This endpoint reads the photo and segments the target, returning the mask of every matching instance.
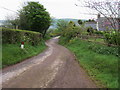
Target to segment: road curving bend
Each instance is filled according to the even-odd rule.
[[[77,61],[76,62],[75,57],[69,50],[62,46],[58,44],[57,45],[58,40],[58,36],[47,41],[46,44],[49,47],[44,52],[38,55],[24,61],[20,63],[7,68],[3,69],[2,74],[2,87],[5,88],[96,88],[97,86],[95,84],[89,77],[85,72],[79,65]]]

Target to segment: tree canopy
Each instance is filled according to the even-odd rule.
[[[79,25],[83,24],[82,20],[79,19],[78,22]]]
[[[19,11],[20,23],[20,28],[23,29],[34,31],[36,31],[44,34],[42,35],[44,36],[51,23],[51,19],[49,14],[46,10],[43,5],[42,5],[37,2],[27,2],[27,5],[23,7],[24,8]]]

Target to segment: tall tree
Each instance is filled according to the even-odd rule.
[[[43,34],[44,37],[45,35],[45,34],[51,23],[51,19],[49,14],[46,10],[43,5],[42,5],[37,2],[27,2],[27,5],[23,7],[24,8],[19,11],[20,15],[19,13],[20,19],[20,23],[21,29],[25,29],[33,31],[35,31],[39,32]]]
[[[20,25],[19,23],[19,28],[23,30],[30,30],[30,25],[27,21],[29,20],[25,17],[27,16],[21,11],[19,11],[19,21]]]
[[[19,20],[18,15],[13,14],[15,15],[6,16],[6,19],[4,23],[3,21],[3,26],[8,28],[17,29],[18,29],[19,25]]]

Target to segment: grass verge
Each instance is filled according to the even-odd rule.
[[[20,44],[3,44],[2,47],[2,68],[6,67],[7,66],[15,64],[20,62],[27,58],[32,57],[30,56],[34,56],[38,54],[43,51],[46,47],[44,43],[44,41],[41,41],[39,45],[35,46],[29,45],[30,44],[25,44],[25,48],[23,49],[20,48]]]
[[[87,71],[91,78],[92,77],[96,82],[97,80],[97,84],[102,85],[102,87],[113,88],[118,88],[118,59],[119,57],[114,53],[109,53],[116,49],[117,50],[115,47],[108,47],[103,45],[95,44],[94,42],[94,46],[93,45],[93,43],[91,42],[84,41],[79,39],[73,39],[68,42],[70,43],[65,43],[65,38],[61,38],[60,40],[60,44],[64,45],[66,47],[72,51],[76,55],[77,59],[82,67],[87,70]],[[105,53],[101,53],[104,52],[107,50],[110,50]],[[91,46],[94,47],[95,46],[95,47],[96,48],[91,48]],[[94,50],[97,49],[99,50]]]

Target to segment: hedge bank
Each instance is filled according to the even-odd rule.
[[[23,41],[28,44],[30,44],[34,46],[34,45],[38,45],[40,41],[42,38],[42,37],[41,33],[37,32],[22,30],[14,29],[2,28],[2,43],[5,44],[12,44],[21,43]]]
[[[43,51],[43,49],[44,51],[46,47],[43,39],[41,33],[37,32],[22,30],[10,29],[6,28],[2,28],[2,30],[0,30],[0,33],[2,33],[2,43],[3,41],[2,46],[2,64],[0,68],[3,68],[8,66],[11,65],[18,63],[26,59],[36,55]],[[24,40],[24,49],[21,49],[20,46],[21,42],[23,42]]]

